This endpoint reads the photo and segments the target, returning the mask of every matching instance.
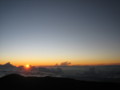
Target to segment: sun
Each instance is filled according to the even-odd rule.
[[[30,65],[28,64],[24,66],[26,67],[24,68],[30,68]]]

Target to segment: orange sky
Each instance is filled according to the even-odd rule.
[[[15,60],[17,61],[11,60],[7,60],[9,61],[0,61],[0,64],[6,64],[4,63],[10,62],[14,65],[16,66],[25,65],[30,64],[28,65],[37,66],[53,66],[57,64],[59,65],[63,62],[66,62],[63,60],[64,61],[60,60],[58,61],[56,60],[57,61],[45,60],[38,60],[40,61],[32,60],[23,60],[25,61],[21,60]],[[77,61],[73,60],[69,61],[71,60],[66,60],[67,62],[71,62],[70,66],[71,65],[113,65],[120,64],[120,61],[118,60],[79,60],[78,61],[76,60]]]

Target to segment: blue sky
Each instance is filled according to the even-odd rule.
[[[5,62],[10,61],[16,64],[24,62],[23,64],[27,63],[48,64],[48,63],[53,64],[65,61],[69,61],[75,64],[83,64],[116,63],[120,63],[120,16],[120,2],[117,0],[0,0],[0,43],[0,64]]]

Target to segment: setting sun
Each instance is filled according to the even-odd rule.
[[[30,68],[30,65],[28,64],[24,66],[26,67],[24,68]]]

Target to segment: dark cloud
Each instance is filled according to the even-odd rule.
[[[68,66],[72,63],[67,61],[66,61],[64,62],[63,62],[59,65],[62,66]]]

